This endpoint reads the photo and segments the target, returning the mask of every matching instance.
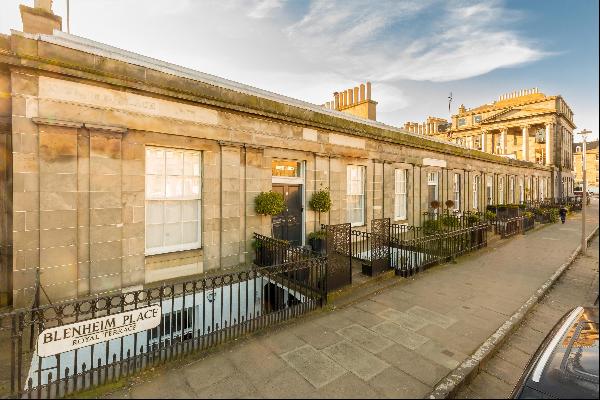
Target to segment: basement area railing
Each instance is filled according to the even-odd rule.
[[[0,360],[3,366],[0,370],[0,382],[5,382],[6,393],[0,390],[1,397],[57,398],[113,382],[121,378],[184,356],[191,353],[199,352],[308,312],[324,305],[326,299],[327,257],[311,257],[299,259],[289,263],[260,268],[253,266],[244,267],[232,272],[154,288],[15,311],[0,315]]]

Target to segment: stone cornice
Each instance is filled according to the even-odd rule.
[[[222,147],[234,147],[238,148],[245,147],[243,143],[238,142],[224,141],[218,141],[219,145]]]
[[[60,120],[45,118],[41,118],[35,117],[31,119],[35,124],[40,125],[56,126],[63,127],[79,129],[79,128],[83,128],[84,124],[79,122]]]
[[[112,126],[96,124],[85,123],[84,125],[86,129],[93,130],[99,130],[112,132],[117,133],[125,133],[127,132],[127,128],[118,126]]]

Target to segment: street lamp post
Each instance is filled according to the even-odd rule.
[[[582,181],[583,179],[582,188],[582,225],[581,248],[581,252],[584,254],[587,248],[586,231],[585,227],[586,221],[587,195],[586,167],[586,143],[587,135],[592,132],[585,129],[579,133],[583,139],[582,164]]]

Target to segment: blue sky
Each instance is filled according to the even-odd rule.
[[[578,0],[479,1],[473,0],[383,0],[366,2],[355,0],[222,0],[218,1],[168,0],[71,0],[71,33],[174,63],[318,104],[330,100],[334,91],[352,87],[366,80],[373,81],[373,98],[378,101],[378,120],[398,126],[407,121],[422,121],[429,115],[447,117],[447,93],[453,92],[453,112],[462,103],[471,108],[492,101],[505,92],[536,87],[546,94],[562,94],[573,110],[578,129],[588,128],[598,135],[599,68],[598,63],[598,0]],[[2,0],[0,8],[0,32],[8,33],[10,29],[21,29],[18,3],[32,5],[33,0]],[[54,0],[55,12],[65,18],[66,0]]]

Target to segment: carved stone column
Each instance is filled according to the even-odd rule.
[[[501,129],[500,148],[500,154],[507,154],[507,133],[508,129],[507,128],[503,128]]]
[[[522,160],[527,161],[529,161],[529,125],[525,125],[523,126],[522,127],[522,137],[523,141],[522,148]]]

